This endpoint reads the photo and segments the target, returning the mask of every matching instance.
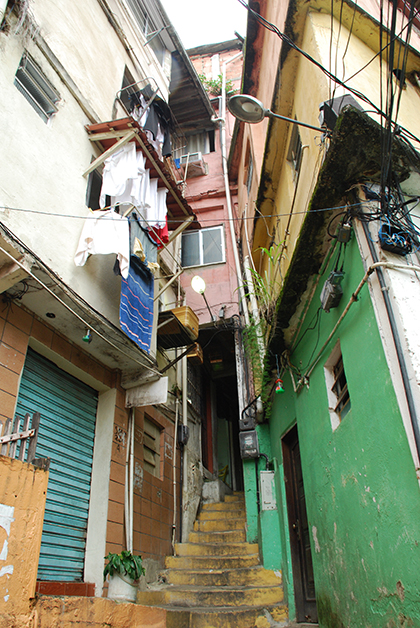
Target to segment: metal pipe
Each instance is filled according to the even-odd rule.
[[[384,276],[382,270],[378,268],[377,273],[391,329],[400,369],[411,422],[418,455],[420,456],[420,429],[412,390],[410,384],[410,380],[404,355],[404,351],[402,347],[394,314],[390,298],[386,286]],[[385,263],[378,262],[378,257],[372,241],[368,225],[362,221],[362,224],[371,255],[376,267],[383,266],[395,269],[413,270],[419,272],[420,267],[412,265],[408,266]]]
[[[242,51],[223,63],[222,78],[221,110],[220,121],[220,135],[223,173],[224,177],[225,191],[228,214],[230,233],[232,242],[232,246],[235,264],[235,269],[237,277],[239,294],[247,327],[250,324],[248,311],[246,305],[245,293],[243,285],[243,280],[240,263],[236,238],[233,220],[233,215],[228,174],[226,148],[226,73],[227,65],[243,54]]]

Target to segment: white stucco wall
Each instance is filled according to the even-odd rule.
[[[0,184],[0,220],[75,291],[118,326],[120,279],[111,273],[115,256],[99,256],[89,259],[84,267],[76,268],[73,259],[85,218],[89,213],[85,204],[87,179],[81,175],[98,152],[89,140],[84,127],[91,121],[59,75],[63,67],[68,81],[74,84],[87,108],[97,114],[98,122],[110,120],[115,97],[121,86],[125,64],[137,80],[153,75],[165,96],[168,91],[168,80],[149,47],[143,46],[144,38],[135,24],[128,27],[124,0],[109,3],[135,54],[136,66],[131,60],[97,0],[87,0],[82,3],[69,3],[62,0],[32,0],[30,8],[40,36],[53,53],[48,60],[35,41],[14,33],[14,24],[7,34],[0,32],[0,90],[2,95],[0,160],[2,164]],[[57,114],[46,124],[14,85],[14,77],[25,48],[61,96]]]

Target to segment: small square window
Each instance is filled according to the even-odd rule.
[[[351,407],[350,397],[347,382],[340,346],[338,342],[324,368],[328,396],[330,416],[333,429],[336,429],[341,422],[348,413]]]
[[[295,172],[298,173],[300,168],[302,157],[302,143],[298,127],[295,123],[293,126],[289,147],[287,159],[292,162]]]
[[[225,262],[223,226],[217,226],[189,232],[183,233],[182,240],[182,267],[198,266]]]
[[[46,123],[58,110],[56,103],[60,100],[60,96],[34,60],[26,53],[22,57],[15,76],[14,84],[39,115]]]

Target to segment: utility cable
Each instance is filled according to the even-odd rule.
[[[279,30],[277,26],[267,20],[257,12],[250,7],[245,0],[238,0],[239,3],[249,11],[260,24],[268,30],[274,33],[284,42],[303,56],[322,71],[328,78],[330,78],[339,85],[343,87],[358,98],[371,106],[374,111],[382,117],[387,118],[387,114],[381,108],[376,105],[363,93],[349,86],[346,81],[343,81],[333,74],[318,61],[294,43],[293,40],[284,33]],[[403,127],[398,127],[398,133],[405,133],[414,140],[420,144],[420,139]]]

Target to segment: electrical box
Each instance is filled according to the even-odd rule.
[[[349,94],[343,95],[323,102],[319,107],[320,114],[319,115],[319,121],[321,126],[326,126],[329,130],[334,130],[337,119],[342,110],[347,106],[351,106],[361,111],[363,110],[356,100]]]
[[[324,311],[329,312],[331,308],[337,307],[339,304],[343,294],[343,289],[340,285],[345,273],[333,271],[331,272],[322,289],[320,297],[321,302],[321,306]]]
[[[261,510],[277,510],[277,506],[275,493],[274,472],[265,470],[260,472],[260,498]]]
[[[177,430],[177,438],[178,444],[182,446],[186,446],[188,442],[189,436],[189,428],[188,426],[183,424],[179,424]]]
[[[259,456],[259,446],[257,432],[254,430],[250,430],[248,431],[239,433],[239,438],[240,450],[241,458],[245,459],[250,458],[255,458]]]
[[[242,432],[242,430],[251,430],[255,428],[255,420],[256,406],[250,406],[243,411],[241,415],[239,422],[239,428]]]

